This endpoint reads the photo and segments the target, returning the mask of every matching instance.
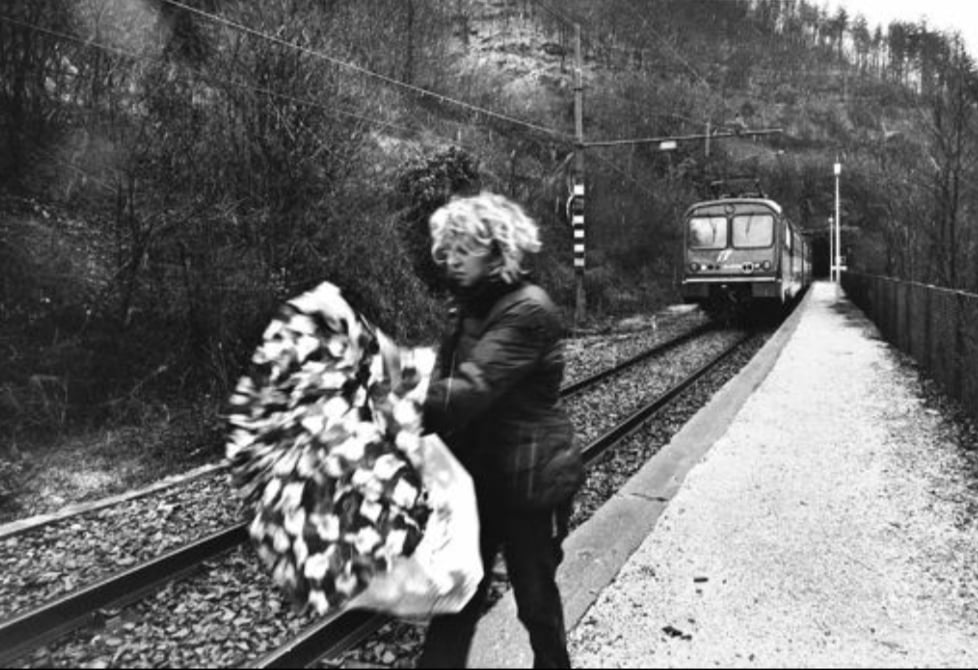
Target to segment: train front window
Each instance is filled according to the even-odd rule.
[[[732,220],[732,228],[733,248],[762,248],[772,246],[774,239],[774,220],[773,215],[762,213],[735,215]]]
[[[689,219],[689,248],[694,249],[721,249],[727,247],[727,221],[725,217],[717,216],[715,217],[694,217]]]

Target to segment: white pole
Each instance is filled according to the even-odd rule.
[[[837,162],[834,164],[835,186],[835,243],[834,241],[835,257],[836,281],[841,281],[841,255],[840,242],[841,235],[840,231],[841,227],[840,212],[839,182],[841,171],[841,163]]]
[[[830,215],[827,220],[828,222],[828,239],[830,247],[829,262],[830,275],[829,278],[831,282],[835,282],[834,265],[834,260],[835,256],[834,249],[834,229],[833,224],[834,220],[834,216]]]

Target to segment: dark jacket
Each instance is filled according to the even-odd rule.
[[[559,391],[564,369],[562,330],[555,306],[541,288],[528,282],[515,285],[491,284],[475,295],[463,296],[453,332],[444,342],[439,353],[440,369],[429,390],[424,409],[426,429],[438,433],[472,475],[481,499],[487,496],[503,505],[513,507],[549,507],[568,500],[583,480],[583,467],[571,423],[559,403]]]

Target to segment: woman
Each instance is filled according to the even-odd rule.
[[[518,608],[518,615],[529,634],[536,667],[569,667],[561,599],[554,575],[563,556],[561,544],[566,536],[572,496],[583,480],[583,467],[570,422],[558,404],[563,371],[562,330],[554,304],[540,287],[528,281],[522,264],[525,254],[537,252],[541,247],[536,226],[518,205],[500,195],[485,193],[450,201],[430,217],[433,258],[444,270],[460,306],[453,331],[440,348],[438,378],[431,384],[424,405],[425,430],[438,433],[471,474],[475,484],[480,515],[481,547],[485,576],[475,596],[460,613],[432,619],[418,667],[464,667],[477,621],[485,606],[495,558],[501,547]]]

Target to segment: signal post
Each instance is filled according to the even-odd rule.
[[[586,263],[585,230],[585,215],[584,196],[585,192],[584,171],[583,106],[583,66],[581,32],[581,25],[575,22],[575,83],[574,92],[575,136],[576,140],[572,198],[570,204],[573,235],[573,249],[575,276],[575,325],[581,325],[586,316],[586,297],[584,284]]]

